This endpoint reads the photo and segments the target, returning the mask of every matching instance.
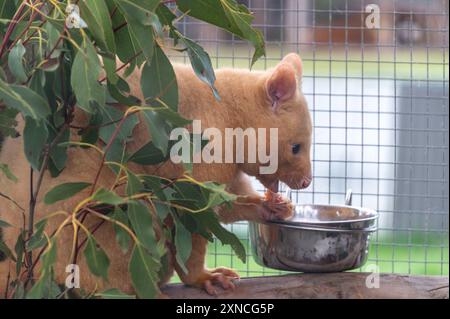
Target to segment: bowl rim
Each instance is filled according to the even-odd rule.
[[[360,211],[369,212],[370,216],[364,218],[356,219],[332,220],[299,221],[281,220],[268,221],[268,223],[288,225],[302,225],[306,226],[311,225],[318,225],[325,224],[323,225],[338,224],[348,224],[369,221],[376,220],[379,218],[379,214],[376,210],[357,206],[343,205],[321,204],[301,204],[294,207],[311,206],[346,208]]]
[[[378,231],[378,227],[373,225],[369,227],[361,228],[350,229],[342,228],[336,228],[328,227],[330,228],[322,227],[317,225],[313,225],[297,224],[299,225],[292,224],[288,224],[269,222],[251,222],[257,224],[261,224],[269,226],[273,226],[282,227],[293,229],[308,231],[330,232],[343,233],[372,233]]]

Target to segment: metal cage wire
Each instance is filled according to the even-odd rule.
[[[254,25],[263,32],[267,47],[267,55],[254,65],[253,69],[266,69],[274,66],[288,52],[298,52],[304,61],[303,92],[308,102],[314,126],[312,153],[314,182],[307,190],[292,191],[294,203],[323,203],[342,204],[348,187],[353,189],[353,205],[376,209],[380,213],[379,230],[372,237],[368,263],[361,270],[399,273],[448,275],[449,195],[449,141],[448,48],[449,0],[370,0],[248,0],[237,2],[246,4],[255,15]],[[215,67],[249,68],[253,49],[247,43],[218,29],[186,16],[178,23],[181,31],[205,47],[210,55]],[[246,265],[238,260],[228,248],[215,241],[210,245],[207,262],[209,267],[226,266],[237,269],[243,277],[281,273],[258,266],[249,254]],[[238,235],[250,253],[247,224],[241,221],[228,227]],[[365,10],[370,3],[379,7],[379,28],[370,29],[366,23],[369,13]],[[174,55],[172,61],[188,63],[185,56]],[[256,187],[263,192],[263,187],[255,181]]]

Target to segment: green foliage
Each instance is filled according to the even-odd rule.
[[[220,97],[218,92],[214,85],[216,79],[209,56],[204,49],[193,41],[185,37],[180,37],[182,42],[185,46],[193,68],[199,78],[204,82],[211,86],[214,96],[220,101]]]
[[[11,298],[62,298],[67,295],[54,281],[54,269],[58,248],[56,244],[61,233],[69,228],[78,230],[73,239],[71,257],[76,260],[82,249],[90,273],[107,282],[110,257],[97,243],[95,230],[84,224],[84,217],[90,214],[103,222],[112,223],[117,243],[129,260],[129,276],[139,298],[153,298],[159,295],[158,281],[166,269],[168,252],[165,244],[168,240],[176,249],[176,260],[182,270],[186,272],[186,263],[192,251],[192,233],[197,233],[209,240],[215,235],[223,244],[230,245],[241,259],[245,258],[244,249],[236,237],[221,226],[213,208],[219,205],[229,205],[237,197],[226,192],[223,186],[212,182],[200,183],[190,176],[192,165],[185,162],[185,172],[176,179],[169,180],[163,177],[136,174],[129,164],[156,165],[168,160],[169,150],[173,142],[168,139],[172,130],[192,123],[178,113],[178,85],[174,70],[167,55],[170,49],[185,51],[197,76],[209,85],[215,97],[221,99],[215,85],[215,75],[209,55],[203,48],[180,32],[174,24],[185,14],[217,26],[251,42],[255,47],[253,62],[264,53],[264,44],[260,32],[251,27],[252,16],[245,7],[232,0],[177,1],[177,7],[168,7],[159,0],[81,0],[77,2],[86,28],[72,28],[66,25],[68,0],[43,2],[31,8],[25,1],[0,0],[0,135],[6,138],[23,137],[24,153],[34,174],[30,210],[23,213],[34,217],[34,202],[42,199],[47,206],[79,196],[73,212],[57,211],[27,229],[28,225],[13,225],[21,229],[13,250],[0,240],[0,252],[16,262],[16,278],[11,278]],[[67,181],[40,195],[40,183],[45,173],[57,178],[67,167],[69,148],[79,148],[77,154],[91,152],[86,161],[97,152],[101,163],[89,182]],[[132,153],[127,147],[138,125],[147,128],[153,139]],[[142,69],[140,83],[144,97],[143,102],[130,94],[128,76],[138,67]],[[101,298],[135,298],[115,289],[83,295]],[[111,169],[116,178],[112,185],[101,185],[99,178],[103,169]],[[49,218],[64,216],[58,230],[48,231]],[[0,173],[16,183],[17,179],[6,164],[0,163]],[[73,124],[75,113],[85,117],[86,122]],[[175,46],[168,45],[166,37],[172,38]],[[32,267],[24,267],[25,260],[33,262]],[[1,220],[0,227],[12,227]],[[78,240],[78,233],[83,233],[85,240]],[[26,124],[18,128],[18,118]],[[40,267],[33,268],[39,260]]]
[[[56,203],[56,202],[70,198],[79,192],[91,185],[90,183],[82,182],[74,182],[68,183],[61,184],[57,186],[52,189],[46,194],[44,198],[44,202],[48,205]]]
[[[191,232],[189,232],[180,220],[176,218],[175,245],[177,247],[176,256],[177,262],[185,273],[187,274],[188,271],[185,265],[191,253],[192,249]]]
[[[10,180],[14,182],[17,182],[18,180],[16,176],[11,171],[8,165],[0,163],[0,172],[1,172]]]
[[[97,201],[101,203],[107,204],[115,206],[124,203],[124,199],[122,197],[111,191],[101,188],[93,195],[92,199],[93,201]]]
[[[123,252],[126,253],[128,250],[130,246],[131,239],[129,234],[127,233],[125,229],[121,227],[116,224],[114,224],[114,229],[116,237],[116,240]],[[122,224],[127,227],[131,227],[130,226],[127,214],[120,207],[116,207],[112,217],[114,220]]]
[[[113,288],[114,289],[109,289],[95,295],[98,297],[104,299],[134,299],[137,297],[128,295],[117,289]]]
[[[30,117],[26,117],[25,126],[23,133],[24,144],[24,148],[25,154],[32,168],[38,172],[41,168],[41,161],[43,153],[44,148],[46,144],[48,136],[48,130],[46,125],[41,121],[37,121]]]
[[[129,265],[129,269],[133,286],[134,286],[139,297],[147,299],[156,298],[158,295],[158,289],[157,285],[158,281],[159,261],[152,256],[141,244],[137,243],[134,248],[131,257]]]
[[[0,239],[0,252],[4,254],[5,256],[14,260],[15,258],[12,252],[9,247],[5,244],[1,238]],[[0,227],[5,227],[3,226],[2,226]]]
[[[142,71],[142,82],[141,80],[142,90],[146,104],[156,103],[162,106],[158,101],[159,99],[172,110],[177,111],[178,103],[178,89],[176,77],[171,63],[160,47],[156,44],[153,58],[150,64],[145,64]]]
[[[46,118],[50,113],[50,109],[46,101],[38,94],[29,88],[24,86],[9,84],[0,79],[0,99],[2,99],[5,105],[22,113],[22,115],[26,117],[30,117],[36,120],[41,120]]]
[[[154,252],[156,247],[157,242],[155,236],[153,225],[152,217],[148,210],[147,206],[139,202],[130,202],[128,205],[128,217],[132,226],[141,245],[151,252]]]
[[[23,63],[24,56],[26,52],[26,50],[21,41],[20,41],[12,48],[11,52],[8,57],[8,63],[9,69],[13,75],[14,75],[17,81],[21,83],[26,82],[28,77],[25,70]]]
[[[143,165],[153,165],[161,163],[169,159],[168,154],[164,155],[162,151],[155,146],[153,142],[149,142],[130,156],[128,159],[128,161]]]
[[[252,60],[252,64],[265,53],[264,40],[261,32],[251,27],[251,23],[254,18],[247,8],[243,5],[238,4],[236,0],[200,0],[196,1],[184,0],[178,0],[177,3],[180,10],[191,16],[212,24],[224,29],[242,38],[251,42],[255,48],[255,52]]]
[[[0,151],[1,149],[2,140],[1,136],[6,137],[17,137],[18,135],[17,130],[16,132],[15,127],[17,124],[17,120],[16,122],[15,118],[18,112],[14,109],[10,108],[1,110],[3,109],[0,108]]]
[[[89,113],[93,113],[96,107],[103,107],[105,103],[106,95],[105,87],[101,85],[98,81],[100,75],[101,69],[100,61],[94,46],[88,38],[82,42],[82,50],[77,53],[74,59],[71,76],[71,83],[77,99],[77,106]]]
[[[36,223],[34,232],[32,236],[30,238],[26,245],[27,250],[33,250],[44,246],[47,244],[47,240],[45,236],[44,235],[44,230],[48,221],[45,219]]]
[[[84,252],[86,259],[87,264],[92,274],[101,277],[106,281],[108,277],[108,270],[110,262],[108,257],[104,251],[97,243],[94,237],[89,235],[87,241],[86,246]]]

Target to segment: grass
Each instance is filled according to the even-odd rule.
[[[323,46],[315,49],[311,44],[300,52],[304,65],[304,77],[349,77],[369,79],[375,79],[382,78],[387,79],[423,81],[431,80],[436,81],[449,81],[449,71],[448,67],[449,57],[448,49],[434,48],[395,48],[390,47],[378,48],[371,47],[367,48],[353,47],[347,50],[341,47],[328,48]],[[215,46],[206,47],[211,57],[212,63],[215,68],[231,67],[236,68],[249,68],[252,52],[250,48],[242,45],[228,45],[220,46],[217,51]],[[275,66],[285,54],[291,51],[296,51],[296,48],[289,49],[269,44],[267,48],[267,57],[261,59],[253,65],[253,70],[263,70]],[[174,62],[185,62],[183,54],[176,54],[172,56]]]

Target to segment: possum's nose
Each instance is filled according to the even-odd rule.
[[[306,188],[310,185],[312,181],[312,177],[310,176],[308,176],[304,178],[302,184],[302,188]]]
[[[302,176],[295,179],[289,179],[286,181],[285,182],[290,188],[295,189],[302,189],[306,188],[310,185],[312,181],[312,177],[309,175],[307,176]]]
[[[311,184],[311,180],[304,180],[302,184],[302,188],[306,188]]]

